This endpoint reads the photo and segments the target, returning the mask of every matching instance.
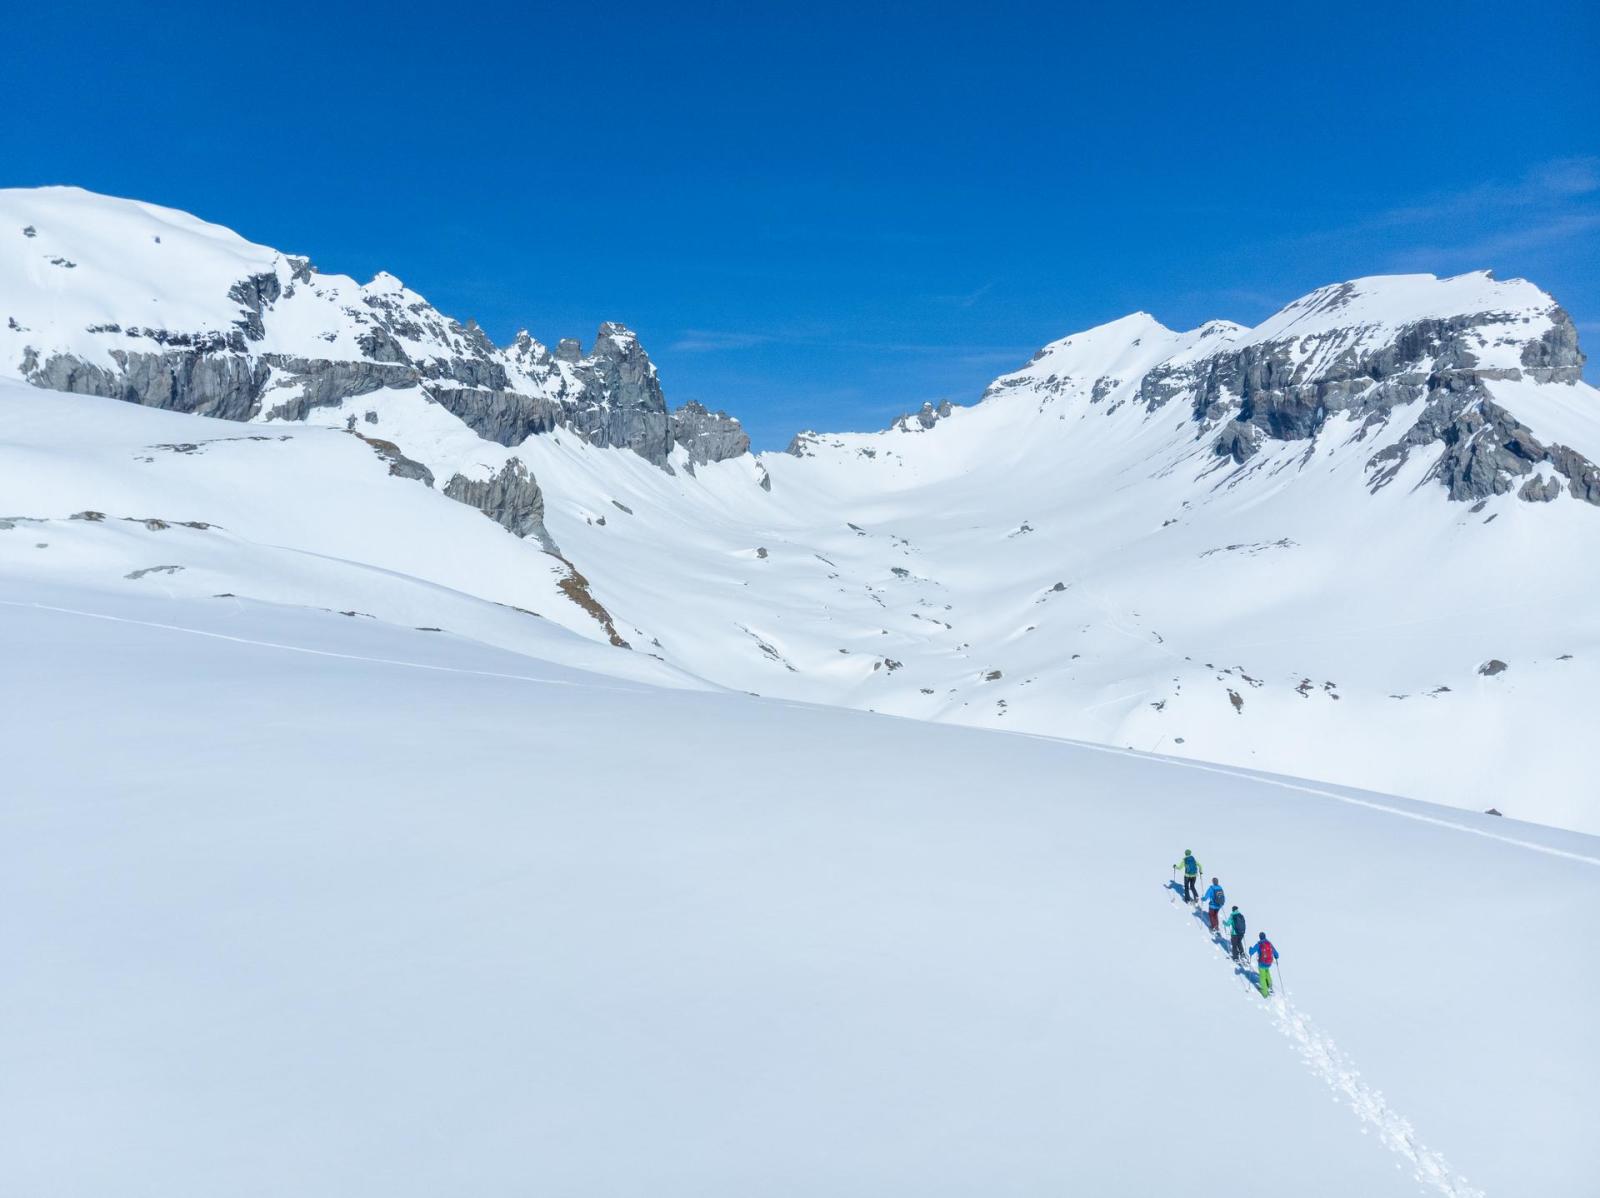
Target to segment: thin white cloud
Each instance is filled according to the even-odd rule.
[[[1563,245],[1600,229],[1600,210],[1567,214],[1546,220],[1487,234],[1448,246],[1420,246],[1406,250],[1393,259],[1396,265],[1409,269],[1423,269],[1443,262],[1462,261],[1492,265],[1498,258]]]
[[[775,335],[750,331],[706,330],[686,330],[679,339],[671,344],[670,349],[679,352],[716,352],[740,350],[771,343],[781,339]]]

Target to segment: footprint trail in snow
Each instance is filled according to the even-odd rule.
[[[1293,1043],[1310,1070],[1323,1079],[1363,1122],[1375,1130],[1382,1143],[1411,1164],[1416,1181],[1450,1198],[1485,1198],[1484,1193],[1453,1172],[1440,1154],[1422,1145],[1408,1120],[1392,1109],[1382,1094],[1363,1081],[1359,1072],[1329,1037],[1318,1031],[1309,1019],[1281,997],[1268,1001],[1276,1028]]]
[[[1277,1029],[1291,1041],[1309,1069],[1332,1088],[1337,1099],[1349,1107],[1363,1122],[1363,1133],[1375,1128],[1380,1141],[1410,1165],[1417,1183],[1449,1198],[1486,1198],[1485,1193],[1451,1170],[1442,1155],[1421,1144],[1411,1123],[1390,1106],[1382,1094],[1364,1082],[1358,1071],[1330,1037],[1316,1029],[1312,1021],[1278,992],[1265,1003]],[[1251,1001],[1260,1001],[1255,983],[1242,973],[1238,980]],[[1167,887],[1173,906],[1193,916],[1194,911],[1175,897],[1176,884]]]

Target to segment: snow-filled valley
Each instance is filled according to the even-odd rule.
[[[1592,602],[1600,541],[1600,396],[1576,376],[1582,357],[1570,319],[1533,284],[1478,274],[1364,279],[1320,289],[1252,330],[1220,320],[1181,334],[1140,313],[1049,345],[975,404],[927,408],[876,434],[800,434],[788,453],[752,453],[735,419],[692,406],[672,411],[638,338],[618,324],[550,351],[525,333],[503,351],[384,274],[364,286],[174,211],[61,188],[0,192],[0,370],[33,387],[5,392],[7,430],[0,514],[58,519],[82,510],[220,525],[217,535],[166,537],[186,551],[80,576],[146,590],[145,567],[184,566],[158,581],[178,594],[238,593],[444,628],[516,649],[526,634],[512,607],[633,652],[601,655],[623,674],[671,669],[727,688],[942,721],[1028,731],[1304,776],[1600,832],[1588,723],[1600,685],[1600,619]],[[107,402],[60,400],[58,390],[229,419],[158,427]],[[59,581],[80,577],[61,544],[27,566]],[[298,556],[293,566],[242,556],[232,536]],[[357,435],[308,439],[307,424]],[[345,480],[364,450],[378,465]]]
[[[1366,278],[1317,290],[1253,329],[1221,321],[1180,333],[1141,313],[1053,342],[971,404],[930,406],[877,433],[800,433],[787,453],[752,453],[736,418],[691,405],[672,410],[640,339],[620,324],[550,350],[525,333],[503,349],[384,274],[365,286],[170,209],[54,188],[0,192],[0,652],[10,753],[0,820],[0,1194],[805,1195],[1125,1193],[1583,1195],[1595,1188],[1600,906],[1600,815],[1592,725],[1600,679],[1600,393],[1583,383],[1573,322],[1533,283],[1476,275]],[[1264,1000],[1169,885],[1186,847],[1284,954],[1275,997]]]

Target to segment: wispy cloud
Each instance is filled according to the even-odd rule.
[[[686,353],[736,352],[769,345],[806,346],[879,354],[888,357],[939,357],[964,365],[1010,364],[1025,361],[1032,348],[1015,345],[1001,345],[904,341],[836,336],[825,330],[801,332],[786,330],[723,330],[689,329],[669,344],[669,350]]]
[[[992,291],[996,285],[995,281],[989,281],[968,292],[949,294],[933,294],[923,297],[932,303],[966,309],[974,307],[981,299]]]
[[[1600,228],[1600,157],[1579,156],[1552,160],[1532,168],[1516,179],[1489,179],[1462,189],[1424,194],[1412,202],[1382,210],[1358,221],[1312,234],[1305,242],[1344,242],[1381,239],[1392,246],[1382,266],[1394,270],[1450,270],[1497,266],[1497,259],[1560,248],[1584,239]]]
[[[1383,263],[1389,270],[1450,270],[1500,266],[1502,259],[1564,248],[1586,240],[1600,227],[1600,157],[1559,158],[1535,167],[1516,179],[1491,179],[1451,192],[1436,192],[1325,234],[1337,241],[1380,235],[1390,241],[1418,238],[1412,245],[1397,246]]]
[[[1531,208],[1542,209],[1600,196],[1600,158],[1583,156],[1553,160],[1535,167],[1515,181],[1488,180],[1466,189],[1423,197],[1414,203],[1391,209],[1366,222],[1369,226],[1429,224],[1465,217],[1515,216]]]
[[[1600,228],[1600,210],[1592,212],[1575,212],[1497,232],[1492,232],[1451,245],[1417,246],[1400,252],[1391,260],[1402,269],[1424,269],[1437,263],[1461,260],[1492,265],[1497,259],[1568,244]]]
[[[751,331],[709,330],[690,329],[685,331],[670,347],[674,351],[691,353],[733,351],[751,348],[781,340],[779,336],[773,334]]]

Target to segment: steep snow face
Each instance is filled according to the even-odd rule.
[[[1287,1194],[1310,1198],[1588,1194],[1595,1172],[1597,1021],[1600,841],[1386,798],[1027,738],[721,694],[657,689],[454,638],[326,612],[107,587],[43,589],[0,576],[0,655],[11,691],[0,839],[7,981],[0,994],[0,1192],[93,1198],[108,1194],[233,1195],[647,1194],[687,1198],[838,1195]],[[1165,883],[1188,846],[1283,955],[1275,999],[1265,1002]],[[1493,901],[1470,902],[1463,887],[1490,879]]]

